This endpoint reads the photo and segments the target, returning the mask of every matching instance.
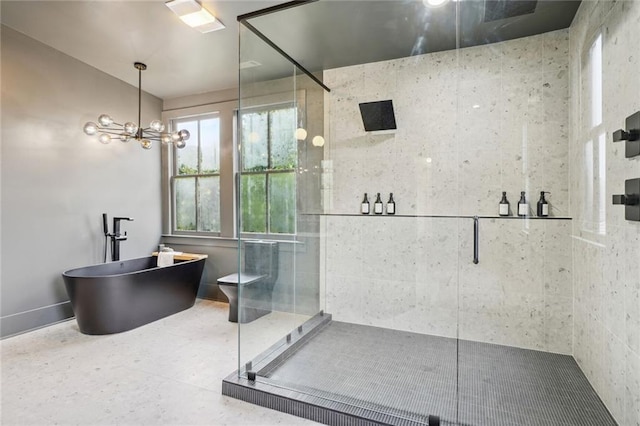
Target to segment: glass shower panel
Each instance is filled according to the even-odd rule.
[[[477,216],[475,233],[473,220],[463,220],[460,228],[459,307],[459,421],[463,424],[559,424],[569,420],[575,407],[570,401],[576,383],[568,379],[575,365],[572,358],[572,334],[571,225],[568,206],[568,73],[569,30],[565,29],[514,38],[505,27],[485,24],[509,18],[525,17],[534,11],[497,8],[487,2],[473,0],[465,2],[458,15],[459,35],[457,54],[459,58],[458,115],[464,124],[458,134],[460,173],[457,191],[462,199],[461,215]],[[542,191],[549,192],[550,213],[548,217],[539,217],[536,206]],[[500,217],[498,205],[505,191],[510,205],[509,215]],[[478,262],[466,261],[466,255],[477,246]],[[526,200],[526,206],[519,212],[519,200]],[[538,8],[549,6],[538,3]]]
[[[600,284],[601,254],[610,224],[606,222],[607,164],[613,154],[604,124],[615,109],[603,105],[618,80],[603,78],[619,54],[624,62],[628,51],[617,26],[600,27],[604,18],[617,22],[628,11],[629,2],[519,1],[373,1],[341,2],[319,0],[249,18],[250,24],[265,36],[261,39],[241,25],[241,82],[239,195],[243,227],[240,260],[250,236],[280,242],[279,277],[271,297],[271,314],[240,326],[240,373],[257,370],[257,380],[289,398],[387,424],[428,423],[428,415],[438,415],[444,424],[614,424],[579,365],[596,385],[606,379],[595,371],[604,359],[591,349],[593,328],[602,329]],[[392,100],[397,128],[380,132],[365,132],[359,104]],[[331,89],[326,91],[287,59],[284,51]],[[575,248],[586,257],[585,268],[572,269]],[[542,192],[546,196],[548,216],[536,209]],[[510,205],[506,214],[498,208],[504,193]],[[392,193],[395,201],[394,215],[385,208]],[[569,181],[569,157],[578,170]],[[367,200],[372,214],[361,214],[363,199]],[[255,142],[278,138],[271,148]],[[248,308],[255,300],[246,293],[242,303]],[[373,214],[378,195],[383,213]],[[256,369],[263,359],[276,361]]]
[[[369,2],[367,19],[353,20],[363,12],[362,3],[321,1],[250,19],[251,24],[268,36],[309,70],[322,69],[321,79],[332,91],[324,92],[315,84],[304,85],[299,74],[296,90],[306,87],[307,123],[298,122],[306,131],[306,139],[298,140],[297,219],[298,240],[296,302],[299,313],[314,293],[303,294],[305,282],[316,282],[320,307],[333,320],[277,368],[256,380],[337,404],[388,416],[382,418],[427,422],[428,415],[439,415],[445,425],[455,423],[457,399],[458,268],[459,260],[460,197],[456,194],[459,170],[458,145],[450,143],[459,127],[455,43],[455,4],[432,11],[421,2]],[[394,132],[365,132],[358,103],[392,99],[399,126]],[[360,215],[360,206],[366,192],[372,208],[379,192],[383,207],[382,215]],[[399,40],[413,56],[381,61],[383,53]],[[357,63],[363,46],[380,45],[380,49],[367,64]],[[288,21],[299,43],[291,43],[277,27]],[[358,55],[330,54],[339,44],[353,48]],[[390,24],[386,9],[390,7],[399,24],[411,19],[411,26]],[[386,204],[392,192],[396,203],[396,214],[388,214]],[[416,38],[410,35],[415,28],[430,30]],[[370,27],[382,32],[372,44]]]
[[[239,203],[239,274],[244,277],[239,288],[239,374],[244,376],[248,370],[261,377],[304,324],[319,312],[317,226],[309,225],[319,221],[306,216],[319,212],[307,209],[313,204],[314,193],[306,176],[309,169],[317,171],[320,163],[310,161],[311,138],[301,138],[301,130],[314,131],[313,135],[322,135],[322,97],[289,61],[241,23],[240,28],[240,101],[238,116],[238,184],[237,195]],[[308,98],[320,103],[312,116],[309,112],[307,106]],[[314,198],[319,199],[318,190]]]

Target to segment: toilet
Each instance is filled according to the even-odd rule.
[[[245,241],[244,246],[244,263],[240,277],[235,273],[219,278],[217,282],[219,287],[229,300],[229,322],[248,323],[267,314],[272,311],[272,294],[275,283],[277,281],[279,265],[278,260],[278,243],[270,241]],[[238,310],[238,286],[242,287],[242,309]]]

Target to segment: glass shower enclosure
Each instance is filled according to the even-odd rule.
[[[252,244],[274,241],[278,259],[254,274],[263,278],[240,286],[238,373],[224,384],[222,393],[329,424],[355,424],[362,420],[391,424],[615,424],[572,357],[573,278],[569,197],[569,28],[580,2],[519,2],[451,1],[437,7],[421,1],[320,1],[286,4],[240,18],[240,99],[237,142],[239,273],[251,276]],[[396,129],[365,132],[360,104],[392,100]],[[536,205],[543,191],[549,203],[547,216]],[[505,192],[509,205],[505,215],[498,207]],[[364,195],[370,205],[370,214],[361,214]],[[378,198],[382,204],[382,214],[373,213]],[[396,209],[388,210],[392,193]]]

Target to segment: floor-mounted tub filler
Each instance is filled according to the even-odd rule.
[[[193,255],[183,254],[175,257],[175,264],[164,267],[157,267],[157,256],[151,256],[72,269],[62,273],[65,285],[80,331],[85,334],[97,335],[118,333],[138,327],[189,308],[194,305],[203,272],[206,255]]]

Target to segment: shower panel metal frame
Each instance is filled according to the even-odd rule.
[[[318,315],[283,337],[266,351],[266,355],[247,362],[223,381],[223,394],[328,424],[369,424],[390,423],[399,418],[388,413],[346,402],[337,401],[298,389],[294,389],[264,376],[269,364],[279,362],[299,346],[319,332],[331,319],[331,314],[321,311]],[[243,15],[238,16],[238,23],[265,43],[297,69],[301,71],[327,92],[332,90],[248,21],[248,20],[295,7],[317,2],[319,0],[301,0],[286,3]],[[362,220],[376,220],[371,217],[400,219],[404,218],[469,219],[473,221],[473,252],[471,262],[477,266],[480,262],[480,225],[482,220],[521,220],[525,221],[534,220],[571,220],[571,217],[561,217],[541,218],[533,216],[455,215],[417,215],[371,215]],[[344,216],[363,217],[358,214],[342,214],[320,213],[319,217]],[[456,21],[456,50],[461,49],[459,23]],[[436,425],[440,423],[440,419],[434,416],[430,416],[429,420],[420,424]],[[460,324],[460,285],[458,276],[458,313],[457,324]],[[459,395],[456,394],[456,413],[459,413]],[[412,419],[403,418],[404,424],[414,424]],[[456,7],[456,20],[459,19],[459,1]],[[456,362],[460,362],[460,353],[456,348]],[[456,331],[456,342],[460,343],[460,332]],[[237,173],[237,190],[239,194],[240,179]],[[456,376],[456,392],[460,377]],[[460,114],[459,105],[455,113]],[[238,237],[241,229],[238,224]]]

